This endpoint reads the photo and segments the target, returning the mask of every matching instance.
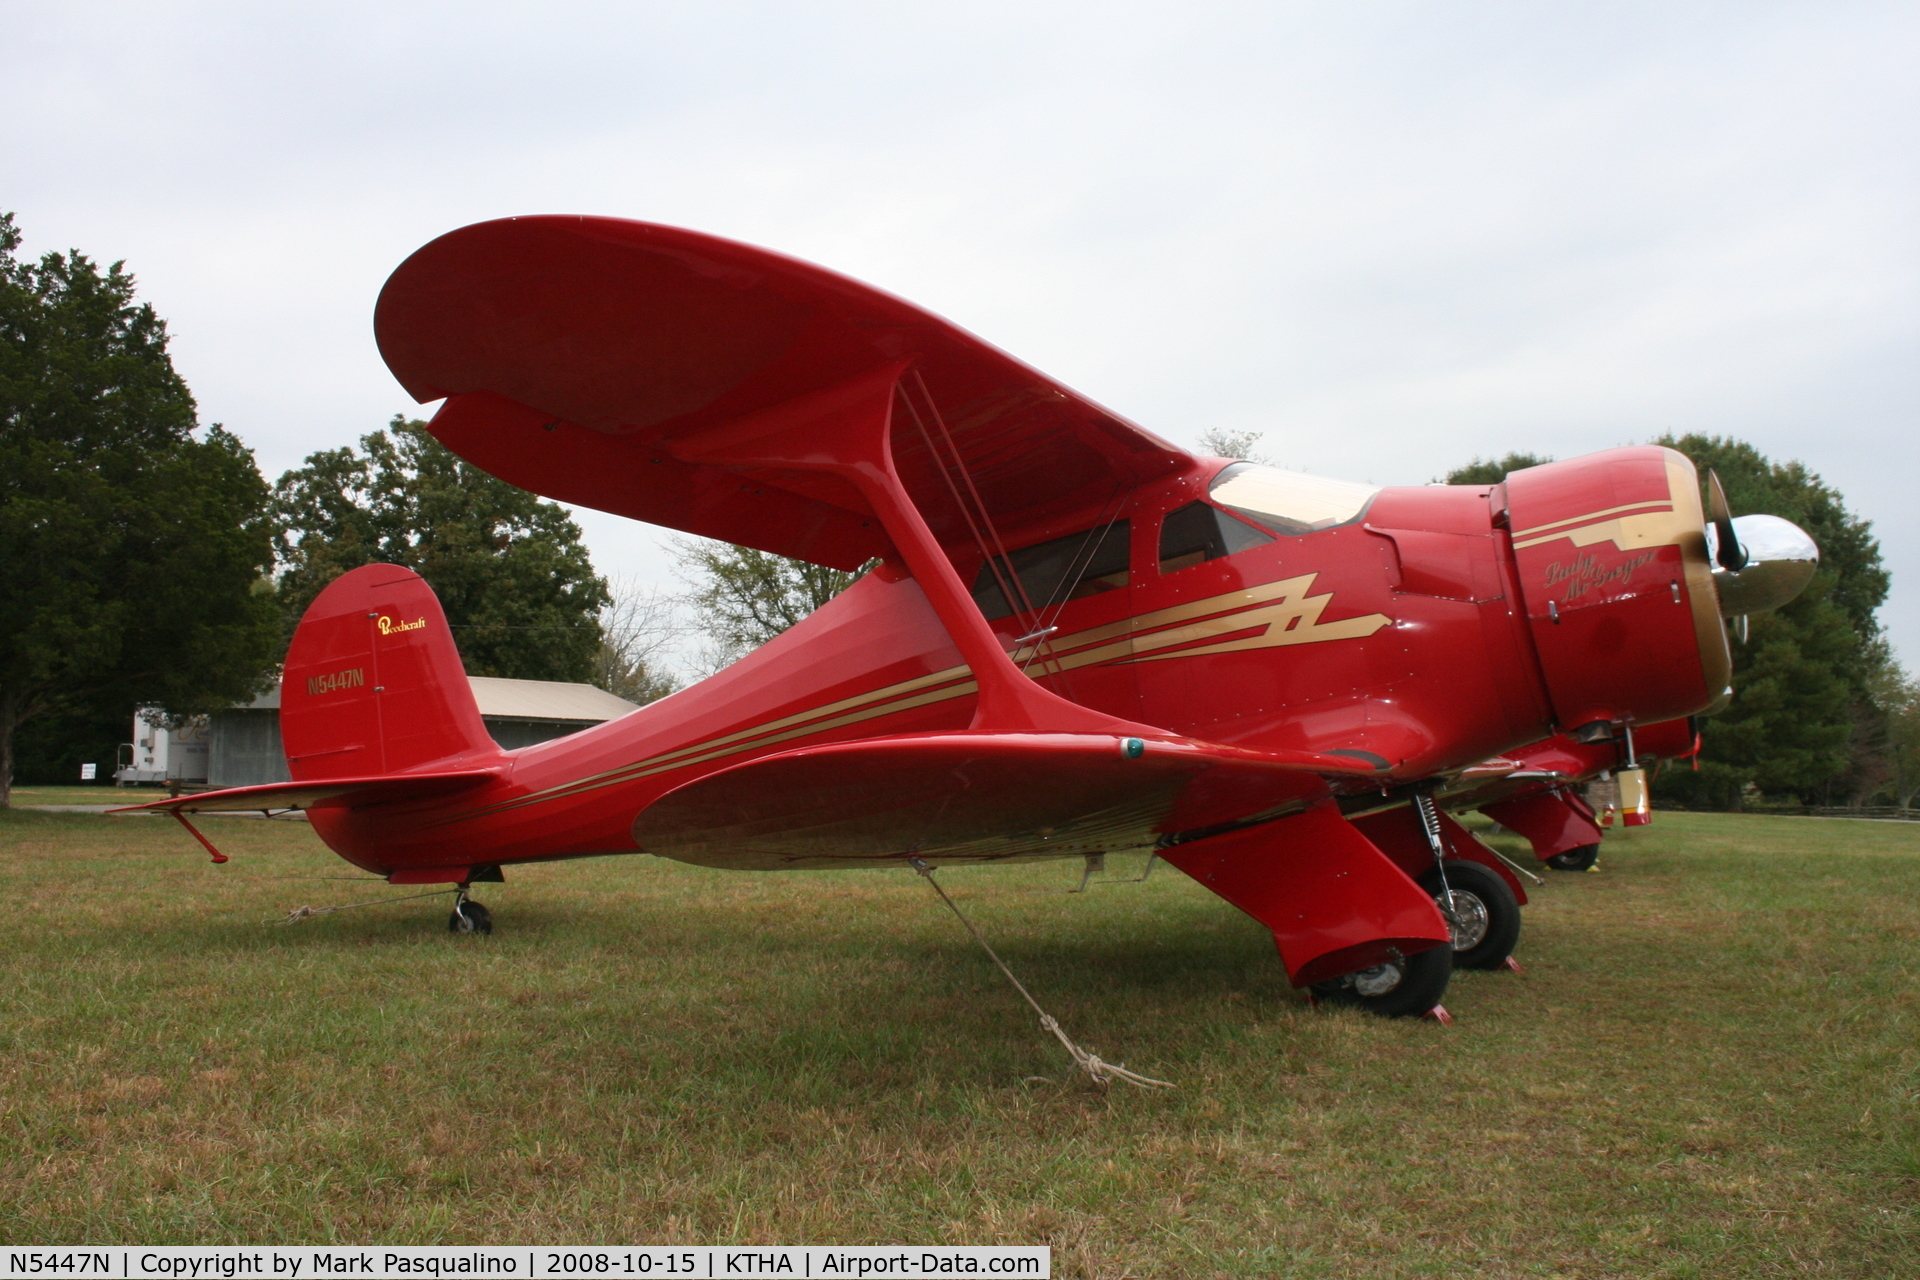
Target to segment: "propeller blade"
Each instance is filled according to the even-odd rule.
[[[1736,573],[1747,566],[1748,556],[1738,539],[1724,489],[1716,471],[1708,470],[1709,517],[1716,529],[1717,557],[1718,564],[1728,572]]]

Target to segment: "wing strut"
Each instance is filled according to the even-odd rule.
[[[1163,737],[1164,731],[1100,713],[1052,694],[1026,677],[1005,652],[901,482],[892,457],[890,430],[896,394],[911,362],[902,358],[829,389],[800,396],[758,413],[679,438],[670,451],[682,461],[740,467],[779,467],[828,473],[852,482],[879,520],[979,684],[979,701],[971,729],[992,732],[1070,732]]]

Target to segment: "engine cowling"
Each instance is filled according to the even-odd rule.
[[[1715,588],[1697,471],[1686,456],[1665,447],[1638,445],[1512,472],[1492,497],[1508,531],[1525,612],[1557,723],[1571,732],[1596,722],[1656,722],[1702,712],[1721,700],[1730,688],[1731,654]]]

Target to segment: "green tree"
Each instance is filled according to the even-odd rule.
[[[1764,792],[1792,794],[1811,801],[1848,770],[1861,696],[1845,674],[1859,659],[1862,645],[1832,598],[1833,580],[1822,576],[1799,599],[1779,610],[1752,616],[1750,640],[1734,644],[1733,701],[1727,709],[1703,723],[1703,744],[1698,771],[1669,770],[1661,780],[1661,792],[1673,799],[1739,810],[1748,783]]]
[[[20,237],[11,215],[0,215],[0,601],[0,806],[6,802],[19,726],[50,716],[85,722],[150,703],[180,717],[212,710],[257,693],[274,656],[279,627],[266,573],[273,562],[267,491],[249,450],[217,424],[197,436],[195,402],[168,357],[166,326],[149,305],[135,302],[135,281],[118,261],[104,271],[79,252],[46,254],[36,263],[16,259]]]
[[[1719,474],[1734,515],[1765,513],[1788,518],[1808,532],[1821,549],[1821,568],[1810,588],[1783,608],[1750,618],[1750,640],[1734,643],[1733,702],[1704,726],[1700,771],[1669,771],[1660,789],[1670,797],[1737,808],[1747,786],[1823,804],[1858,790],[1856,779],[1875,768],[1869,757],[1883,737],[1872,700],[1871,682],[1886,660],[1874,611],[1885,598],[1889,580],[1869,523],[1848,510],[1841,495],[1798,461],[1775,463],[1750,444],[1725,437],[1668,434],[1653,441],[1687,454],[1703,476],[1710,470]]]
[[[1475,458],[1467,465],[1449,472],[1444,480],[1448,485],[1491,485],[1501,483],[1510,472],[1546,464],[1552,461],[1551,456],[1515,451],[1497,460]]]
[[[91,762],[97,766],[96,785],[111,786],[121,743],[128,743],[134,709],[130,706],[79,707],[39,715],[20,724],[12,741],[12,769],[14,786],[45,785],[87,785],[80,779],[80,765]]]
[[[1920,683],[1894,663],[1889,663],[1878,676],[1873,699],[1884,720],[1885,779],[1881,788],[1898,807],[1911,808],[1916,794],[1920,794]]]
[[[713,672],[779,635],[847,588],[865,569],[849,572],[720,542],[673,539],[673,544],[683,558],[682,572],[691,589],[685,598],[706,648],[694,660],[703,671]]]
[[[323,587],[348,570],[376,561],[400,564],[420,574],[439,596],[469,675],[582,682],[592,680],[604,635],[598,614],[611,602],[606,582],[594,572],[578,528],[564,508],[506,483],[456,457],[428,433],[425,423],[396,416],[388,428],[362,437],[360,452],[351,446],[311,454],[304,467],[283,474],[274,490],[280,560],[279,594],[289,630]]]

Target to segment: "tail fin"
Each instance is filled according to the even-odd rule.
[[[486,731],[438,598],[415,572],[390,564],[372,564],[350,571],[331,583],[309,606],[293,636],[282,681],[281,729],[290,772],[296,781],[388,775],[435,765],[442,768],[488,764],[503,754]]]

